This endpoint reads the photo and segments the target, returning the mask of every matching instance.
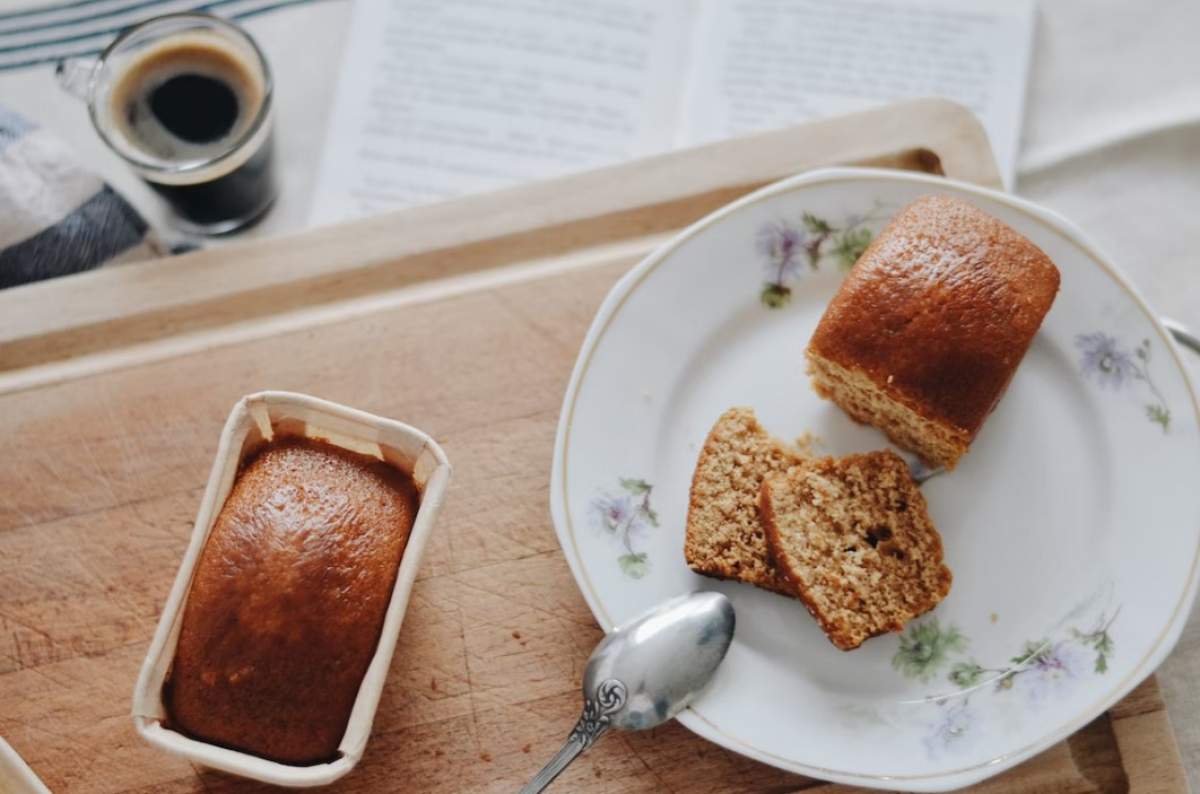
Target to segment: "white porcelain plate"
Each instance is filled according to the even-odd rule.
[[[1013,197],[937,178],[875,170],[842,169],[809,173],[761,190],[701,220],[633,269],[609,293],[588,333],[567,390],[556,442],[550,501],[559,538],[579,585],[599,623],[607,629],[670,596],[694,590],[720,590],[735,601],[738,631],[728,657],[709,689],[679,720],[716,744],[796,773],[861,785],[914,790],[946,790],[988,777],[1063,739],[1119,699],[1158,665],[1179,636],[1195,593],[1200,526],[1200,411],[1172,341],[1133,288],[1075,229],[1055,215]],[[957,195],[1002,219],[1044,249],[1062,272],[1062,289],[1006,394],[957,469],[922,486],[955,576],[945,602],[898,635],[879,636],[849,654],[831,646],[799,602],[736,583],[713,581],[690,573],[682,553],[688,489],[699,448],[717,415],[732,405],[751,405],[768,431],[787,440],[811,433],[818,448],[835,455],[887,447],[882,433],[853,423],[835,405],[815,397],[804,370],[803,349],[847,268],[895,210],[930,192]]]

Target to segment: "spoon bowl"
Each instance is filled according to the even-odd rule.
[[[732,641],[736,617],[730,600],[720,593],[694,593],[669,599],[610,632],[593,651],[586,668],[583,682],[584,710],[562,749],[521,792],[535,794],[545,789],[564,768],[611,727],[627,730],[646,730],[672,719],[698,695],[719,667]]]
[[[611,725],[622,730],[643,730],[655,727],[671,719],[689,704],[710,679],[725,656],[733,636],[735,619],[732,603],[722,594],[710,592],[687,595],[671,599],[610,633],[595,649],[585,670],[583,689],[585,699],[595,699],[606,681],[619,681],[625,689],[625,703],[610,715]]]

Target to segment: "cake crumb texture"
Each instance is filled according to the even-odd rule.
[[[722,414],[712,428],[701,450],[691,485],[684,552],[689,567],[695,572],[712,577],[742,581],[787,595],[793,595],[792,588],[771,563],[758,509],[760,487],[766,475],[786,471],[804,459],[771,436],[761,427],[751,408],[735,407]]]
[[[910,475],[906,462],[891,451],[807,460],[786,473],[776,472],[766,476],[760,489],[760,512],[772,559],[835,646],[846,651],[856,648],[870,637],[902,629],[909,620],[932,609],[948,594],[953,576],[943,561],[942,541],[928,515],[925,500]]]

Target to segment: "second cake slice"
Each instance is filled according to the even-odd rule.
[[[928,517],[925,501],[902,458],[891,452],[875,452],[844,457],[807,460],[786,473],[772,473],[763,480],[760,493],[761,520],[773,563],[784,576],[836,647],[852,650],[874,635],[901,630],[907,621],[935,607],[949,592],[952,574],[944,564],[941,538]]]

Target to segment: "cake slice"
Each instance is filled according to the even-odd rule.
[[[1009,383],[1057,293],[1061,276],[1052,262],[1036,245],[1002,222],[962,200],[944,196],[926,196],[902,209],[863,253],[828,306],[806,350],[815,391],[836,403],[855,420],[881,428],[896,444],[915,452],[931,465],[952,468],[964,454]]]
[[[901,630],[907,621],[935,607],[949,592],[952,575],[944,564],[941,538],[929,518],[923,496],[911,478],[907,464],[893,452],[885,451],[807,461],[785,473],[775,472],[766,477],[760,490],[760,513],[772,560],[836,647],[852,650],[874,635]]]
[[[684,551],[687,563],[694,572],[712,577],[742,581],[787,595],[794,595],[791,585],[780,576],[770,561],[758,509],[760,488],[766,475],[786,471],[804,459],[769,435],[758,422],[752,408],[736,407],[728,410],[718,418],[701,449],[691,485]]]

